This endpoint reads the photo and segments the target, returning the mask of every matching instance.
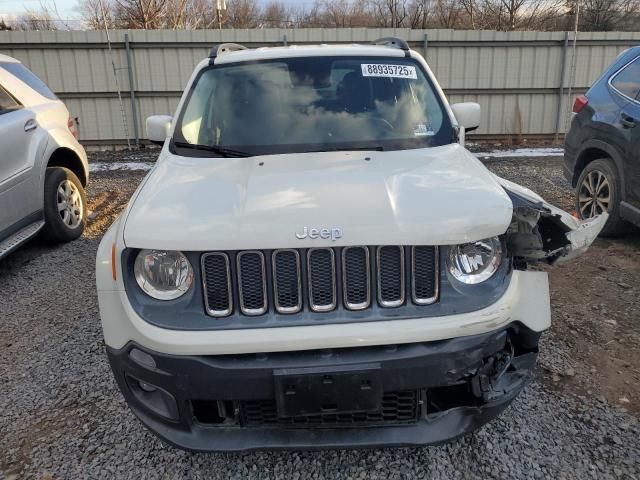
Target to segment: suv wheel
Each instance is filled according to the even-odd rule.
[[[75,174],[68,169],[60,167],[51,167],[46,169],[44,189],[44,203],[45,225],[42,232],[44,239],[51,243],[60,243],[73,241],[82,235],[87,220],[87,208],[86,195],[81,183]]]
[[[576,209],[581,219],[591,218],[606,211],[610,215],[601,233],[602,236],[616,236],[622,234],[626,228],[626,222],[619,216],[621,183],[616,169],[610,159],[597,159],[588,164],[582,172],[578,180],[576,190]]]

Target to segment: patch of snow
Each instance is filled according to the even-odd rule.
[[[100,172],[120,170],[135,171],[147,171],[151,169],[155,164],[155,162],[98,162],[94,163],[89,163],[89,172]]]
[[[519,157],[536,157],[559,156],[563,156],[564,152],[564,148],[518,148],[520,149],[506,150],[496,150],[489,152],[474,152],[475,155],[480,158],[496,158]]]

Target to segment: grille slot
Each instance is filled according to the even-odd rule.
[[[382,246],[377,248],[378,300],[380,305],[384,307],[397,307],[403,304],[405,299],[404,249],[400,246]]]
[[[368,308],[370,304],[370,295],[371,291],[370,278],[370,270],[369,251],[367,247],[345,247],[342,252],[342,270],[343,292],[345,306],[352,310],[360,310]]]
[[[336,306],[336,286],[335,255],[333,249],[329,248],[314,248],[309,250],[307,258],[308,267],[309,301],[311,310],[318,312],[325,312],[333,310]]]
[[[231,279],[229,257],[224,253],[210,253],[202,256],[201,265],[203,273],[203,284],[205,303],[205,307],[208,314],[215,317],[223,317],[229,315],[233,310],[232,301]]]
[[[417,421],[419,411],[418,402],[418,391],[414,390],[391,392],[384,393],[382,400],[382,409],[377,412],[366,412],[321,414],[291,417],[278,417],[275,399],[244,401],[240,402],[240,409],[241,421],[244,426],[280,426],[284,427],[307,426],[345,427],[402,424],[411,424]]]
[[[238,285],[239,289],[239,302],[241,311],[247,315],[260,315],[266,312],[267,308],[266,278],[264,256],[262,252],[258,251],[244,251],[237,254]]]
[[[274,251],[272,259],[273,267],[273,278],[275,305],[276,310],[281,313],[295,313],[301,310],[302,306],[302,302],[300,262],[300,254],[295,250],[291,249]]]
[[[437,299],[438,295],[439,280],[438,257],[438,248],[433,246],[414,246],[412,249],[411,270],[412,268],[412,298],[413,302],[419,305],[425,305],[434,303]]]

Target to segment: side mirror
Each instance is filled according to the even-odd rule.
[[[480,118],[481,112],[479,103],[469,102],[457,103],[450,106],[460,127],[464,127],[464,131],[468,132],[477,129],[480,123]]]
[[[172,117],[167,115],[155,115],[147,118],[146,121],[146,131],[148,140],[153,143],[159,145],[163,145],[170,132],[172,120]]]

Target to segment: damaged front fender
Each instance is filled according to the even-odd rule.
[[[588,220],[578,220],[568,213],[544,201],[541,197],[530,190],[514,183],[496,176],[497,179],[511,199],[513,204],[513,216],[512,221],[506,233],[507,247],[515,259],[530,263],[542,261],[553,264],[571,259],[585,252],[601,231],[607,220],[608,214],[604,213]]]

